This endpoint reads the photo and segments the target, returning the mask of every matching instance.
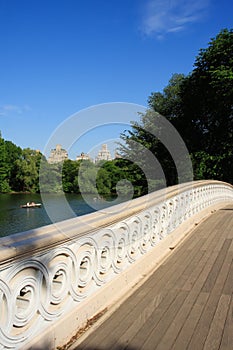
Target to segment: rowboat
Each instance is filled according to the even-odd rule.
[[[37,208],[41,207],[42,204],[40,203],[29,202],[29,203],[19,206],[22,208]]]

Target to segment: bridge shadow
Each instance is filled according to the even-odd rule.
[[[53,346],[51,346],[51,342],[47,340],[43,340],[45,341],[40,341],[40,345],[34,345],[27,347],[25,347],[25,350],[27,349],[28,350],[46,350],[53,349]]]

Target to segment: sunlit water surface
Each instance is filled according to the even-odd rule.
[[[20,206],[34,200],[35,203],[43,203],[39,194],[0,194],[0,237],[6,236],[12,234],[25,231],[47,225],[52,223],[43,205],[39,208],[21,208]],[[83,199],[81,195],[71,194],[67,194],[66,198],[75,215],[79,216],[96,211],[91,205],[92,198],[90,196],[90,206]],[[62,196],[58,194],[52,194],[50,195],[46,195],[46,206],[52,207],[55,213],[56,213],[57,221],[61,221],[69,218],[70,213],[65,213],[63,209],[63,203]],[[110,205],[113,198],[109,198],[108,201],[93,201],[94,207],[100,209]]]

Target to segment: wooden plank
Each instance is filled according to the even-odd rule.
[[[194,257],[189,263],[181,276],[177,281],[177,282],[174,286],[174,288],[179,289],[185,290],[187,291],[189,289],[185,289],[184,286],[186,285],[188,280],[190,280],[190,277],[197,268],[202,264],[202,260],[205,253],[206,252],[202,251],[199,250]],[[203,269],[203,264],[202,267]]]
[[[216,250],[209,250],[205,252],[205,253],[200,261],[200,262],[190,275],[188,279],[184,285],[182,289],[185,290],[190,291],[193,289],[197,289],[200,291],[204,284],[208,276],[217,257],[218,253]]]
[[[229,216],[226,229],[225,230],[227,233],[227,238],[228,238],[232,239],[233,237],[233,221],[232,223],[233,219],[232,221],[233,214],[233,210],[231,216],[229,214]]]
[[[144,338],[144,343],[139,348],[142,350],[151,349],[155,349],[156,347],[159,343],[167,329],[171,323],[173,319],[184,302],[188,294],[188,292],[182,291],[180,291],[177,296],[176,298],[166,311],[164,315],[161,319],[157,324],[153,322],[153,327],[149,335],[149,336]],[[156,316],[156,314],[153,315]]]
[[[107,324],[103,326],[98,328],[98,332],[93,333],[91,340],[90,338],[85,341],[85,348],[93,343],[97,344],[101,338],[101,343],[103,344],[105,338],[108,338],[113,328],[114,330],[114,335],[117,339],[123,331],[127,329],[132,322],[139,317],[142,312],[148,312],[145,310],[152,310],[156,307],[161,303],[168,292],[164,287],[168,280],[165,278],[162,284],[156,281],[157,271],[151,276],[152,284],[151,283],[148,293],[148,283],[145,284],[137,290],[137,292],[130,296],[125,303],[121,305],[117,311],[109,319]],[[146,294],[144,292],[146,286]],[[173,272],[173,277],[176,276]],[[163,302],[163,308],[165,307]],[[122,313],[124,316],[122,319]],[[114,338],[112,342],[114,343]],[[179,275],[176,277],[179,278]],[[118,314],[120,315],[118,318]]]
[[[139,329],[142,328],[143,324],[147,322],[148,316],[155,309],[153,304],[151,306],[148,302],[149,299],[147,299],[147,306],[145,306],[146,312],[142,309],[138,315],[133,315],[132,319],[128,321],[127,325],[122,331],[122,335],[119,339],[119,341],[124,343],[132,342],[139,330],[143,334],[145,334],[145,330],[143,331]],[[171,276],[174,280],[174,287],[183,280],[182,276],[186,276],[187,279],[189,275],[189,270],[187,273],[187,269],[192,268],[192,264],[199,260],[199,255],[203,255],[203,252],[197,251],[197,254],[194,250],[191,255],[190,252],[187,256],[187,267],[183,262],[182,271],[177,272]],[[157,283],[155,279],[155,285],[161,289],[161,285]],[[166,285],[166,288],[163,288],[164,294],[168,288]],[[170,286],[169,289],[178,289]],[[171,283],[171,277],[168,282]],[[134,310],[137,310],[136,306]],[[188,266],[191,265],[191,267]],[[163,297],[166,298],[166,296]],[[192,258],[193,255],[193,260]],[[163,309],[164,311],[164,306]]]
[[[215,313],[206,341],[204,345],[204,349],[202,350],[218,350],[221,343],[223,331],[226,319],[228,312],[229,306],[231,299],[232,298],[228,295],[221,295],[216,312]]]
[[[173,345],[170,349],[175,350],[187,349],[187,347],[192,337],[195,328],[199,320],[207,301],[209,296],[209,293],[205,293],[201,292],[198,297],[194,305],[192,310],[188,316],[182,328]]]
[[[218,230],[221,234],[222,232],[226,238],[233,238],[233,234],[232,225],[233,227],[232,219],[232,215],[233,211],[232,207],[226,207],[219,210],[219,211],[221,214],[218,225]]]
[[[134,337],[131,337],[130,342],[129,349],[134,348],[141,349],[146,340],[159,322],[163,317],[166,312],[174,302],[176,299],[177,295],[177,291],[173,290],[171,290],[163,301],[159,306],[157,309],[153,310],[153,312],[149,318],[148,318],[147,322],[142,325],[136,333]]]
[[[232,295],[233,291],[233,259],[232,259],[229,267],[229,271],[223,290],[223,294],[230,295]],[[232,257],[233,251],[229,250],[229,255],[230,253]]]
[[[217,260],[218,255],[218,251],[213,248],[213,251],[207,251],[203,257],[203,258],[198,266],[196,272],[195,270],[192,277],[192,274],[184,287],[186,287],[187,283],[192,283],[192,286],[190,288],[190,293],[194,293],[196,289],[199,293],[201,290],[205,292],[206,290],[204,290],[203,286],[205,285],[207,278],[208,280],[209,275],[213,269],[213,267]],[[227,262],[224,263],[224,268],[228,267],[229,269],[229,259],[231,258],[228,258]],[[210,292],[210,290],[207,290],[207,292]],[[225,272],[224,275],[222,276],[225,276]]]
[[[230,251],[233,251],[233,240],[231,245],[229,249]],[[233,229],[232,229],[232,236],[233,236]],[[228,237],[229,237],[229,236]],[[232,238],[233,238],[233,237]]]
[[[115,312],[115,317],[118,321],[115,321],[116,326],[115,328],[111,326],[109,331],[101,335],[97,329],[97,336],[93,337],[89,337],[89,341],[84,343],[80,349],[88,349],[94,347],[98,348],[98,345],[102,350],[102,348],[111,349],[116,345],[114,344],[119,344],[119,340],[122,334],[124,334],[127,329],[131,323],[129,322],[125,322],[124,315]],[[145,327],[145,322],[140,324],[141,330],[139,333],[139,338],[141,338],[136,341],[144,343],[145,339],[151,331],[156,323],[158,323],[161,318],[166,311],[174,300],[176,298],[177,292],[172,289],[162,301],[156,309],[151,308],[152,312],[150,316],[147,314],[146,325]],[[107,325],[104,323],[105,331]],[[134,333],[137,335],[137,332]]]
[[[182,287],[182,284],[186,282],[186,280],[190,275],[191,272],[200,261],[200,259],[204,253],[204,252],[200,251],[200,250],[195,253],[193,251],[191,256],[189,251],[189,254],[187,260],[187,268],[185,265],[183,260],[181,259],[180,263],[179,263],[181,268],[182,266],[182,271],[184,271],[181,275],[177,270],[175,274],[177,278],[174,285],[169,287],[175,289],[179,290],[179,287]],[[138,319],[133,323],[134,324],[129,325],[129,329],[126,330],[125,333],[121,339],[123,340],[129,342],[130,340],[130,335],[131,337],[131,341],[133,341],[132,337],[133,338],[136,332],[140,329]],[[197,295],[200,290],[195,292],[195,296],[191,295],[190,299],[187,303],[188,305],[188,309],[187,311],[188,313]],[[145,329],[144,331],[140,330],[141,331],[144,335]],[[198,248],[200,248],[201,244],[200,245]],[[202,285],[200,288],[201,289]]]
[[[188,347],[189,350],[196,350],[196,346],[198,343],[200,348],[203,348],[205,342],[209,332],[210,327],[222,293],[223,287],[227,278],[232,257],[231,255],[227,255],[221,268],[219,271],[219,274],[216,280],[215,284],[210,292],[210,296],[208,300],[201,316]],[[204,290],[202,288],[202,293]]]
[[[198,294],[200,290],[201,286],[199,284],[199,288],[193,288],[187,297],[184,303],[174,319],[171,325],[168,329],[164,337],[158,347],[158,349],[170,349],[178,334],[182,327],[186,321],[186,319],[190,313],[195,302]],[[225,260],[224,270],[227,271],[230,266],[231,257],[227,257],[229,258]],[[209,294],[208,292],[204,293],[206,299],[206,301]]]
[[[230,216],[229,215],[229,210],[228,212],[227,208],[222,208],[216,212],[216,215],[217,221],[215,226],[217,230],[218,230],[220,234],[224,232],[225,230],[225,225],[228,224],[228,219],[231,220]]]
[[[214,229],[212,228],[214,227],[209,227],[207,232],[208,234],[204,243],[201,248],[201,250],[207,251],[205,250],[211,249],[212,251],[212,245],[213,247],[216,243],[216,241],[219,241],[219,234],[218,230]]]
[[[193,262],[194,261],[199,260],[202,253],[199,253],[199,248],[200,250],[201,242],[196,248],[191,251],[186,250],[186,246],[183,246],[183,248],[186,252],[186,256],[185,259],[181,256],[180,258],[174,266],[174,268],[173,273],[171,277],[167,282],[166,286],[165,287],[169,289],[172,288],[177,288],[175,287],[179,285],[181,286],[186,281],[189,276],[185,271],[190,270],[190,266],[192,266]],[[180,280],[181,278],[181,282],[179,282]]]
[[[196,301],[197,297],[196,295],[192,295],[189,293],[187,297],[184,301],[171,323],[163,337],[156,348],[158,350],[171,349],[171,348],[175,341],[181,330],[185,324],[193,308]],[[204,295],[204,300],[206,301],[208,297],[208,293],[203,293]],[[192,330],[193,332],[193,327]]]
[[[230,239],[226,239],[224,242],[222,247],[221,250],[220,250],[215,262],[203,287],[203,292],[210,292],[213,288],[216,280],[219,274],[219,272],[222,266],[227,253],[232,242],[232,240]]]
[[[228,313],[226,321],[224,326],[224,330],[223,334],[222,339],[219,350],[227,350],[232,349],[233,339],[233,296],[231,296],[231,301],[229,309],[228,308]]]

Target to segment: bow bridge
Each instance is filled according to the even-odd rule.
[[[178,287],[192,271],[190,267],[186,269],[186,273],[178,272],[178,267],[182,265],[184,272],[189,256],[193,259],[191,247],[195,244],[188,239],[195,233],[194,228],[216,210],[233,203],[233,187],[226,183],[215,181],[197,181],[167,188],[133,200],[97,212],[33,230],[1,238],[0,253],[0,349],[67,349],[69,344],[75,348],[71,340],[76,340],[80,334],[98,319],[105,319],[109,312],[134,291],[138,299],[145,303],[137,307],[131,323],[135,325],[137,337],[132,337],[133,330],[122,322],[122,327],[128,327],[128,335],[118,333],[113,321],[107,321],[107,332],[114,335],[109,342],[105,338],[105,349],[113,348],[116,337],[120,337],[124,345],[118,349],[127,347],[130,337],[135,344],[134,349],[152,349],[157,348],[170,349],[174,336],[183,333],[177,327],[181,324],[179,310],[184,303],[187,317],[189,311],[187,294],[195,280],[186,282],[185,288],[178,294]],[[173,289],[166,294],[178,297],[170,314],[169,326],[174,318],[178,318],[167,331],[158,327],[156,331],[163,339],[161,343],[153,338],[153,328],[151,324],[144,327],[147,331],[139,332],[139,323],[153,314],[157,317],[167,299],[161,296],[161,300],[157,299],[150,303],[144,296],[150,297],[141,287],[153,283],[147,278],[155,271],[153,288],[157,290],[156,295],[163,295],[157,291],[164,286],[159,282],[165,278],[160,276],[157,267],[169,257],[178,256],[183,262],[168,262],[170,281],[174,281]],[[199,241],[199,245],[218,240],[222,245],[219,249],[222,253],[217,256],[214,251],[212,259],[224,261],[224,256],[233,240],[209,235],[205,227],[205,243],[196,234],[195,239]],[[221,269],[213,268],[209,265],[210,275],[203,280],[201,300],[197,307],[197,313],[214,284]],[[214,349],[214,341],[217,327],[212,326],[206,339],[206,349]],[[211,316],[217,324],[226,322],[220,318],[226,305],[223,297],[215,315]],[[205,322],[200,325],[199,333],[193,337],[193,347],[200,334],[204,334]],[[102,349],[86,340],[86,349]],[[185,255],[178,248],[186,243],[190,246]],[[124,308],[132,309],[133,299],[128,298]],[[187,349],[183,339],[179,338],[178,349]],[[97,331],[92,338],[95,344],[101,344]],[[124,319],[124,314],[118,314],[118,324]],[[225,276],[229,287],[232,293],[232,282]],[[232,255],[227,261],[228,267],[232,265]],[[187,340],[188,328],[183,330]],[[166,333],[167,339],[161,336]],[[143,340],[142,333],[147,338]],[[162,306],[157,308],[161,301]],[[216,226],[211,231],[216,231]]]

